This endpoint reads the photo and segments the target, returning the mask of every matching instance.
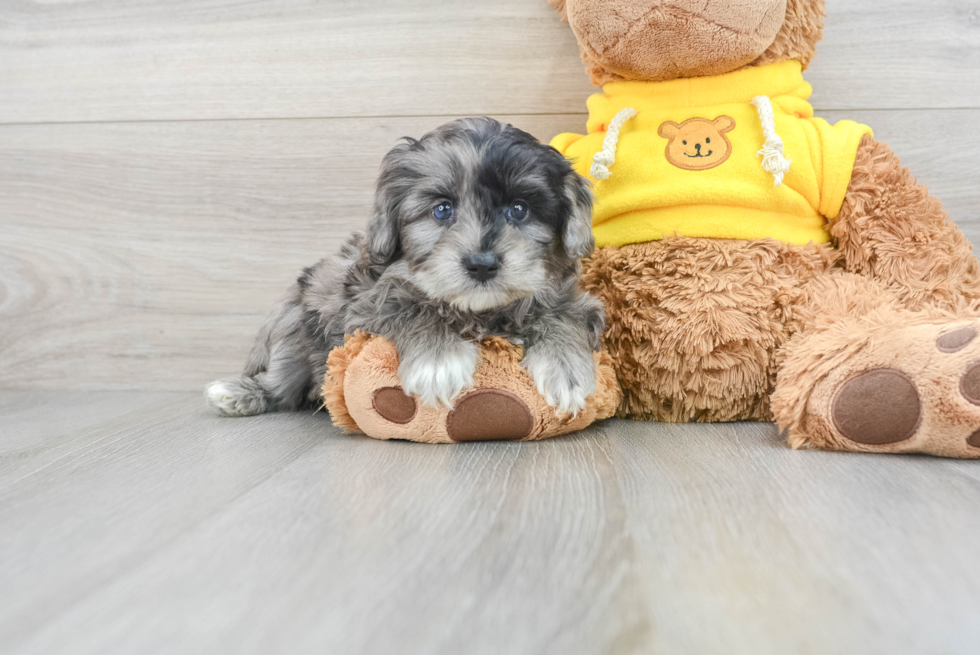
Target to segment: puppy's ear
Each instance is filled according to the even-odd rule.
[[[373,264],[386,264],[391,262],[399,249],[399,236],[397,216],[391,208],[386,208],[379,202],[376,207],[367,229],[369,254]]]
[[[583,258],[594,252],[595,242],[592,230],[592,208],[594,199],[589,182],[575,171],[566,174],[564,189],[568,208],[562,236],[562,244],[567,256],[574,258]]]
[[[409,137],[403,137],[404,142],[395,146],[383,158],[375,192],[374,212],[367,229],[369,255],[373,264],[388,264],[395,258],[400,249],[399,226],[399,211],[402,200],[415,180],[415,173],[408,161],[412,152],[421,149],[420,142]]]

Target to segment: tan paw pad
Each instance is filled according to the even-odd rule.
[[[526,404],[516,395],[500,389],[484,388],[467,394],[457,402],[453,411],[448,414],[446,426],[450,438],[455,442],[490,440],[522,440],[529,436],[534,426],[532,414]]]
[[[411,422],[417,414],[418,406],[415,399],[405,394],[401,387],[385,387],[375,390],[372,399],[372,407],[380,416],[390,422],[403,425]]]
[[[936,344],[937,348],[942,352],[947,353],[955,353],[960,351],[967,347],[978,335],[978,330],[974,327],[970,326],[953,330],[942,335],[937,339]]]
[[[882,445],[898,443],[910,439],[918,429],[922,416],[922,404],[917,390],[911,379],[903,372],[889,368],[878,368],[856,375],[843,384],[837,392],[832,404],[832,418],[835,426],[841,435],[854,442],[869,445]]]
[[[960,390],[963,396],[971,403],[975,405],[980,405],[980,362],[969,367],[960,380]]]

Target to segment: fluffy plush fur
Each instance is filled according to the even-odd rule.
[[[828,246],[796,246],[773,240],[756,241],[674,238],[614,248],[602,248],[586,263],[582,284],[605,302],[609,324],[604,341],[614,359],[625,396],[618,415],[642,419],[677,422],[698,421],[772,420],[769,399],[775,380],[774,354],[794,332],[798,323],[794,309],[803,295],[803,284],[831,269],[838,255]]]
[[[377,188],[374,213],[366,236],[354,235],[337,255],[306,269],[260,331],[242,378],[221,379],[209,386],[205,396],[221,414],[246,415],[319,403],[329,351],[344,344],[344,335],[360,331],[388,338],[398,348],[401,388],[430,406],[449,405],[462,390],[473,385],[479,355],[477,341],[493,336],[527,345],[524,364],[546,402],[562,413],[578,413],[597,389],[594,356],[605,321],[600,302],[578,289],[580,258],[592,251],[591,195],[587,184],[559,154],[524,132],[489,119],[462,119],[394,148],[384,159]]]
[[[918,310],[928,306],[954,308],[967,306],[980,297],[980,266],[972,253],[972,246],[950,219],[939,200],[920,184],[887,145],[865,136],[859,151],[848,192],[839,216],[830,222],[829,228],[846,270],[879,280],[891,287],[899,300],[907,309]]]
[[[924,186],[920,185],[887,146],[866,136],[860,145],[843,209],[827,226],[832,244],[795,246],[773,240],[743,241],[680,238],[600,249],[584,264],[584,286],[606,302],[609,326],[604,336],[625,393],[618,414],[635,418],[676,421],[776,420],[793,447],[883,452],[921,452],[963,458],[980,458],[980,266],[967,240]],[[569,19],[582,47],[588,73],[596,84],[623,78],[653,81],[650,54],[663,52],[648,43],[654,18],[694,30],[696,23],[679,21],[659,0],[618,0],[608,16],[587,18],[604,3],[593,0],[569,0],[554,3]],[[787,0],[780,30],[749,65],[764,65],[793,58],[808,64],[822,32],[824,0]],[[619,54],[614,67],[600,57],[592,41],[605,39],[612,23],[633,54]],[[703,70],[737,70],[747,62],[722,50],[701,50]],[[696,63],[689,62],[673,76],[698,75]],[[765,2],[737,3],[751,17]],[[660,54],[662,71],[674,65],[668,56]],[[680,32],[669,45],[682,45]]]

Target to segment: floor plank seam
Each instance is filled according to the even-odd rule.
[[[587,118],[588,113],[580,111],[581,106],[560,112],[490,112],[486,114],[472,113],[458,113],[378,114],[323,116],[266,116],[244,117],[202,118],[165,118],[53,121],[22,121],[0,122],[0,128],[10,127],[93,125],[103,125],[208,123],[309,121],[356,120],[382,120],[437,119],[450,119],[463,116],[489,115],[502,118],[513,117],[582,116]],[[827,107],[813,106],[817,116],[822,112],[966,112],[980,110],[980,105],[975,106],[937,107]]]

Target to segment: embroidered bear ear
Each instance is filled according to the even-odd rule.
[[[680,133],[680,125],[671,121],[667,121],[660,126],[658,132],[661,137],[671,139]]]
[[[713,123],[718,132],[722,134],[729,132],[734,129],[736,125],[734,119],[728,116],[719,116]]]

